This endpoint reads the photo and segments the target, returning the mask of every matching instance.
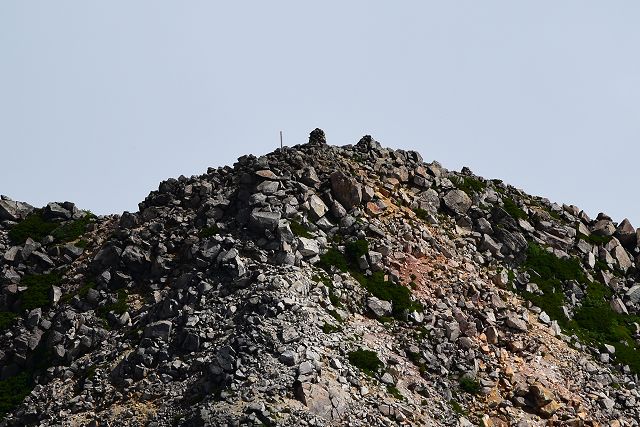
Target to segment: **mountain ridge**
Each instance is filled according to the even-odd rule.
[[[445,425],[638,425],[638,373],[640,232],[626,220],[617,225],[603,213],[593,220],[575,206],[560,206],[502,183],[477,177],[467,168],[451,173],[436,162],[426,164],[417,152],[386,149],[368,135],[352,146],[330,147],[321,129],[315,129],[306,144],[280,149],[261,157],[241,156],[233,167],[210,168],[205,175],[165,180],[139,204],[139,212],[97,218],[69,203],[51,203],[39,211],[22,202],[0,201],[2,268],[2,339],[0,394],[1,425]],[[9,387],[24,394],[1,393]]]

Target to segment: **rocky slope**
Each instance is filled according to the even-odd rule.
[[[352,426],[435,426],[640,425],[640,319],[640,233],[625,220],[618,225],[602,213],[594,220],[574,206],[560,206],[502,183],[473,175],[471,171],[451,172],[434,162],[427,164],[417,152],[386,149],[367,135],[354,145],[328,146],[321,130],[312,131],[308,143],[259,157],[243,155],[233,167],[210,169],[202,176],[164,180],[139,206],[139,212],[98,218],[67,203],[51,203],[40,209],[4,198],[0,202],[0,426],[121,426],[347,425]]]

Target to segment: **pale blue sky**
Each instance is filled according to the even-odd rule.
[[[70,200],[99,214],[132,210],[165,177],[203,173],[207,167],[233,163],[240,154],[269,152],[278,145],[278,130],[284,130],[286,145],[304,142],[312,128],[323,127],[331,144],[355,143],[363,134],[371,134],[384,145],[421,151],[426,161],[436,159],[452,170],[466,166],[488,178],[500,178],[531,193],[583,207],[592,216],[603,210],[618,220],[628,216],[636,227],[640,226],[640,200],[637,187],[640,152],[640,5],[638,1],[322,1],[236,1],[39,1],[7,0],[0,2],[0,193],[40,206],[50,200]]]

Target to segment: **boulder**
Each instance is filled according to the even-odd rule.
[[[270,195],[275,193],[279,190],[280,184],[279,182],[275,181],[263,181],[263,182],[259,184],[256,188],[257,191],[262,194],[266,195]]]
[[[71,204],[64,206],[61,204],[52,202],[47,204],[42,213],[44,220],[68,220],[72,218],[75,209],[75,205]],[[68,206],[71,209],[67,209]]]
[[[513,314],[509,314],[511,315],[508,315],[506,321],[506,325],[511,328],[521,332],[525,332],[529,329],[528,328],[527,322]]]
[[[613,236],[616,230],[616,227],[610,219],[602,219],[598,221],[592,228],[591,233],[599,236],[608,237]]]
[[[309,199],[309,205],[310,213],[313,219],[317,220],[324,216],[328,210],[328,208],[324,202],[318,196],[314,194]]]
[[[278,226],[279,222],[281,218],[281,214],[277,212],[255,211],[251,213],[250,220],[250,226],[256,230],[260,231],[269,230],[274,231]]]
[[[320,251],[318,242],[314,239],[310,239],[302,237],[299,237],[299,242],[298,249],[302,255],[302,256],[307,257],[312,257],[318,255]]]
[[[333,194],[337,201],[348,211],[359,205],[362,201],[362,186],[355,179],[348,177],[339,171],[333,172],[330,177],[330,181]]]
[[[172,329],[172,325],[171,321],[166,320],[162,320],[152,323],[148,324],[145,328],[144,333],[144,337],[149,338],[156,339],[161,339],[166,341],[169,337],[171,333]]]
[[[497,241],[503,243],[502,250],[501,248],[503,254],[513,253],[515,254],[519,254],[523,252],[527,249],[528,245],[526,238],[520,233],[516,232],[509,231],[503,228],[496,228],[495,233],[495,237]]]
[[[615,312],[619,314],[622,314],[627,315],[628,311],[623,301],[619,298],[615,298],[610,301],[610,303],[611,309]]]
[[[457,215],[463,215],[469,210],[472,205],[472,201],[467,194],[463,190],[455,189],[448,192],[443,198],[443,203],[446,208],[450,211]]]
[[[388,301],[381,300],[375,297],[369,297],[367,300],[367,306],[372,313],[377,317],[385,317],[390,315],[392,311],[392,303]]]
[[[119,247],[109,244],[102,248],[94,258],[93,261],[93,265],[97,268],[107,268],[115,265],[119,262],[122,251]]]
[[[618,226],[615,231],[614,235],[627,250],[631,251],[638,246],[637,234],[636,229],[632,226],[629,220],[625,218]]]
[[[20,221],[30,214],[34,209],[32,206],[26,203],[14,201],[4,197],[0,201],[0,220],[16,221]]]
[[[304,169],[301,176],[300,181],[307,185],[312,186],[310,187],[315,187],[321,183],[321,181],[318,177],[314,167],[310,166]]]
[[[632,303],[636,304],[640,302],[640,285],[633,285],[626,293],[626,295]]]
[[[487,234],[483,234],[482,239],[480,245],[480,251],[488,251],[495,256],[496,255],[500,254],[503,246],[503,244],[495,241],[492,237]]]
[[[437,192],[433,189],[429,189],[419,194],[416,202],[419,208],[429,212],[430,213],[435,214],[438,210],[440,206],[440,198]]]
[[[623,246],[616,246],[611,252],[612,257],[616,260],[620,269],[625,272],[633,266],[633,262],[627,253]]]

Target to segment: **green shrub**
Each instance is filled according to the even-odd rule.
[[[537,284],[544,295],[537,295],[522,291],[523,297],[542,309],[564,329],[570,333],[577,335],[584,342],[601,347],[605,344],[613,345],[616,349],[615,359],[619,362],[627,365],[636,373],[640,373],[640,351],[633,337],[636,323],[640,322],[640,316],[619,314],[612,310],[609,303],[612,296],[612,290],[601,283],[588,281],[580,266],[579,260],[573,259],[561,259],[532,243],[529,248],[524,266],[537,272],[539,276],[532,274],[531,281]],[[586,287],[585,297],[571,320],[567,319],[562,308],[565,301],[563,290],[563,282],[573,280]]]
[[[62,279],[62,274],[58,273],[48,273],[50,274],[34,275],[28,275],[23,277],[20,284],[28,287],[20,296],[20,305],[22,309],[31,310],[36,308],[48,306],[51,302],[50,297],[50,292],[53,286],[58,285]]]
[[[516,219],[527,219],[527,214],[517,205],[513,199],[506,197],[503,200],[504,206],[504,210],[512,217]]]
[[[337,326],[332,325],[326,322],[325,322],[322,327],[322,331],[326,334],[329,334],[337,332],[341,330],[341,328]]]
[[[78,295],[83,300],[87,295],[89,290],[95,287],[95,282],[90,281],[80,287],[76,292],[68,293],[62,296],[60,302],[64,304],[68,303],[72,300],[75,295]]]
[[[83,239],[80,240],[76,242],[75,241],[75,246],[81,248],[85,249],[88,247],[89,243],[87,240]]]
[[[366,255],[369,250],[368,242],[364,239],[348,242],[345,248],[345,255],[347,260],[356,266],[357,261],[362,255]]]
[[[343,322],[343,320],[339,313],[334,309],[330,309],[332,310],[327,310],[327,311],[335,320],[339,322]]]
[[[383,300],[392,302],[392,313],[395,318],[402,320],[406,311],[419,311],[423,309],[420,303],[412,301],[410,289],[402,285],[391,282],[384,279],[384,273],[379,271],[370,276],[366,276],[361,273],[356,273],[352,272],[352,274],[357,281],[374,296]]]
[[[547,251],[536,244],[530,243],[528,248],[526,260],[524,264],[525,267],[533,270],[540,275],[543,280],[556,279],[562,281],[575,280],[583,284],[586,279],[579,260],[575,258],[562,259]]]
[[[360,349],[360,350],[353,351],[348,353],[348,359],[351,364],[359,369],[363,372],[368,375],[373,376],[381,370],[384,366],[383,362],[379,359],[376,352],[368,350],[364,350]]]
[[[476,394],[480,392],[481,387],[479,382],[474,378],[465,375],[460,378],[459,383],[461,389],[466,392],[472,394]]]
[[[219,233],[219,229],[217,226],[213,225],[213,226],[206,227],[200,230],[199,235],[199,237],[204,238],[209,238],[214,236],[218,234]]]
[[[392,385],[388,385],[387,388],[388,393],[392,395],[395,398],[399,400],[403,400],[405,398],[404,397],[396,386]]]
[[[423,209],[419,208],[416,208],[412,211],[415,213],[416,217],[424,221],[428,220],[429,216],[430,216],[429,212]]]
[[[335,267],[339,270],[343,272],[348,272],[348,265],[347,261],[345,257],[341,252],[334,248],[329,248],[326,253],[320,256],[320,260],[318,266],[329,272],[331,271],[331,267]]]
[[[469,195],[472,195],[472,193],[479,193],[483,192],[486,188],[486,184],[478,179],[472,177],[466,176],[461,177],[452,177],[451,180],[457,188],[463,191]]]
[[[640,350],[638,350],[637,345],[635,346],[630,345],[627,343],[622,343],[618,342],[613,344],[616,349],[615,356],[616,361],[623,364],[628,365],[632,371],[636,373],[640,373]]]
[[[88,225],[95,216],[91,213],[87,213],[83,218],[62,224],[56,221],[50,221],[44,219],[42,210],[36,210],[12,228],[9,232],[9,237],[14,244],[22,244],[30,237],[36,241],[40,241],[45,237],[49,235],[53,236],[55,241],[63,243],[72,241],[77,239],[85,233]]]
[[[290,224],[290,228],[291,230],[296,236],[306,238],[311,238],[313,237],[309,231],[305,226],[298,222],[291,219]]]
[[[40,241],[45,237],[53,232],[59,225],[59,223],[51,222],[45,220],[42,215],[42,210],[36,210],[13,227],[8,233],[9,237],[14,244],[22,244],[30,237],[36,241]]]
[[[31,391],[33,387],[30,375],[25,372],[23,372],[15,376],[0,381],[0,420],[19,405]]]
[[[4,331],[5,329],[9,328],[14,321],[17,316],[15,313],[3,311],[0,311],[0,332]]]
[[[117,298],[116,302],[110,303],[103,306],[98,309],[98,315],[104,319],[110,311],[117,315],[121,315],[128,311],[129,308],[127,302],[127,292],[123,289],[119,289],[117,293]]]
[[[601,236],[593,234],[587,236],[579,232],[577,232],[576,238],[584,241],[593,245],[605,245],[611,241],[613,237],[611,236]]]
[[[449,402],[453,410],[456,414],[463,415],[467,415],[467,413],[460,404],[460,403],[454,400],[450,400]]]
[[[57,242],[69,242],[77,239],[86,233],[88,225],[95,216],[91,213],[87,213],[83,218],[65,223],[54,229],[51,234]]]

